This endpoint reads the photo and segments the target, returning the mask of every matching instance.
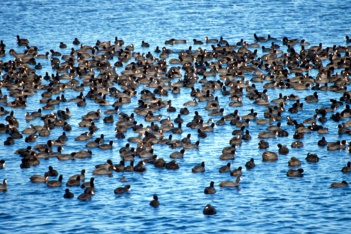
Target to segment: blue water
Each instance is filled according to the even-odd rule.
[[[305,104],[303,110],[297,114],[283,113],[282,128],[289,132],[289,137],[268,139],[270,151],[278,152],[276,145],[280,143],[289,147],[290,151],[287,156],[279,155],[279,160],[272,163],[262,162],[262,150],[258,149],[258,133],[268,126],[250,122],[249,128],[252,139],[238,148],[231,169],[243,166],[251,158],[255,158],[256,166],[252,171],[243,170],[243,178],[238,189],[225,189],[218,187],[221,181],[235,179],[228,174],[220,174],[217,170],[228,162],[219,160],[222,148],[228,146],[235,127],[229,124],[218,126],[204,139],[200,139],[199,150],[187,150],[183,159],[178,161],[180,169],[176,171],[155,168],[149,164],[145,173],[115,173],[111,176],[95,176],[96,193],[90,202],[81,202],[75,198],[84,191],[80,188],[69,188],[75,195],[74,200],[63,199],[65,185],[58,188],[49,188],[44,184],[33,184],[28,180],[32,174],[44,174],[50,164],[63,175],[65,184],[69,176],[79,173],[81,169],[87,169],[85,182],[91,178],[94,166],[111,158],[115,164],[120,161],[119,149],[127,143],[128,137],[138,135],[129,129],[124,140],[115,139],[114,124],[103,124],[103,116],[94,123],[100,129],[94,134],[94,138],[104,132],[106,141],[113,140],[113,149],[105,151],[94,148],[92,158],[72,161],[60,161],[55,158],[40,161],[40,165],[26,169],[20,169],[20,157],[14,153],[16,149],[43,143],[62,135],[62,128],[52,129],[50,137],[39,137],[35,143],[27,143],[21,138],[12,146],[0,145],[0,159],[6,159],[6,167],[0,171],[0,181],[7,178],[9,191],[1,193],[0,229],[2,233],[45,233],[49,232],[86,233],[138,232],[143,233],[216,233],[220,232],[235,233],[334,233],[342,231],[349,220],[350,188],[330,189],[331,182],[350,181],[350,174],[343,174],[339,171],[351,159],[347,150],[331,151],[317,146],[317,141],[322,137],[316,132],[308,133],[302,140],[305,146],[296,150],[290,146],[295,128],[286,124],[285,117],[289,115],[300,121],[312,117],[316,108],[330,106],[329,99],[342,97],[340,93],[318,91],[319,103]],[[201,46],[191,43],[194,38],[204,41],[204,37],[225,39],[232,45],[242,40],[254,43],[253,34],[276,37],[282,50],[286,50],[281,41],[283,37],[305,39],[313,46],[322,43],[324,47],[336,45],[346,46],[344,35],[350,35],[351,2],[329,1],[250,1],[235,3],[228,1],[103,1],[92,0],[80,1],[18,1],[2,0],[0,10],[0,38],[6,45],[6,55],[0,59],[5,62],[13,59],[8,50],[13,49],[19,53],[24,52],[24,47],[16,45],[16,35],[29,39],[30,45],[37,46],[40,54],[53,49],[67,55],[72,47],[79,48],[71,43],[76,36],[84,45],[95,45],[96,41],[114,41],[115,37],[135,46],[134,52],[146,53],[154,50],[156,46],[165,46],[175,51],[185,50],[191,45],[195,49]],[[68,153],[84,149],[86,142],[78,142],[73,139],[88,130],[78,126],[82,115],[93,110],[101,109],[102,113],[112,106],[101,106],[88,99],[87,107],[77,107],[75,103],[68,102],[57,105],[55,111],[45,110],[43,115],[68,107],[73,115],[68,121],[74,130],[66,133],[69,139],[62,153]],[[42,126],[43,122],[39,119],[26,123],[24,114],[45,106],[39,102],[43,91],[38,91],[29,97],[26,108],[14,110],[21,131],[31,124]],[[216,90],[213,95],[219,96],[220,106],[225,108],[224,114],[232,113],[236,108],[241,115],[248,114],[252,107],[258,112],[257,118],[262,118],[266,107],[254,105],[251,100],[243,98],[244,105],[238,108],[229,107],[229,99]],[[192,100],[189,88],[183,88],[180,94],[171,94],[160,98],[171,101],[178,111],[174,113],[168,113],[165,107],[156,113],[174,120],[185,102]],[[287,178],[288,160],[293,156],[300,158],[305,174],[304,178]],[[325,135],[328,141],[350,140],[349,135],[338,135],[335,122],[328,120],[323,126],[329,128],[329,133]],[[286,95],[293,93],[303,97],[310,94],[310,90],[304,91],[269,89],[270,100],[278,97],[279,93]],[[206,102],[201,102],[196,108],[189,107],[190,114],[183,117],[185,123],[190,122],[196,109],[207,122]],[[155,144],[154,153],[168,161],[170,153],[181,150]],[[119,180],[124,174],[132,188],[129,193],[118,196],[113,193],[114,189],[125,185]],[[119,111],[129,114],[133,112],[143,87],[139,86],[137,90],[139,94],[132,98],[132,103],[124,105]],[[182,134],[173,137],[180,140],[190,132],[192,142],[198,140],[197,131],[184,126]],[[54,73],[49,59],[38,59],[44,67],[37,74]],[[217,208],[217,214],[213,216],[204,216],[202,210],[208,202]],[[317,164],[306,163],[305,158],[308,152],[319,154],[320,160]],[[206,163],[206,172],[193,174],[190,169],[203,161]],[[177,45],[164,45],[165,41],[172,38],[186,39],[189,43]],[[210,195],[202,193],[211,181],[215,181],[216,194]],[[155,209],[148,205],[154,193],[158,195],[161,205]],[[67,99],[77,96],[78,92],[67,89],[64,93]],[[136,120],[145,126],[150,125],[137,115]],[[150,44],[150,48],[141,48],[142,39]],[[59,42],[67,43],[67,49],[59,49]],[[5,141],[9,134],[0,134],[0,142]],[[116,99],[108,95],[107,100],[112,104]],[[218,74],[207,80],[219,80]],[[8,94],[8,90],[2,86],[3,95]],[[5,116],[1,116],[0,123],[6,123]],[[263,90],[262,84],[256,84],[259,91]],[[203,44],[202,48],[211,49],[210,45]],[[249,74],[244,77],[249,80],[254,74]],[[288,101],[286,109],[294,103]],[[116,73],[121,74],[122,68],[118,68]],[[171,54],[170,58],[176,58],[177,54]],[[8,111],[12,109],[1,103]],[[216,122],[221,117],[212,117]],[[90,90],[86,86],[84,95]],[[333,112],[343,110],[342,106]],[[114,115],[115,123],[119,116]],[[258,49],[259,57],[263,53]]]

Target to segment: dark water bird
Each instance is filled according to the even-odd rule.
[[[145,163],[144,161],[139,161],[137,165],[134,167],[134,171],[137,172],[144,172],[146,170]]]
[[[351,172],[351,162],[349,162],[351,161],[347,162],[347,166],[343,167],[341,171],[344,173],[348,173]]]
[[[194,173],[203,172],[205,171],[205,162],[201,162],[201,164],[199,165],[197,165],[192,168],[192,172]]]
[[[229,162],[225,165],[220,167],[219,172],[222,173],[229,172],[232,170],[230,169],[231,163]]]
[[[31,166],[31,164],[28,158],[22,158],[21,161],[20,167],[21,169],[30,168]]]
[[[102,167],[96,168],[95,171],[94,169],[92,173],[94,174],[92,175],[111,175],[113,170],[115,170],[115,169],[114,165],[110,165],[107,167]]]
[[[155,195],[157,194],[153,195],[153,200],[150,201],[149,205],[156,208],[160,205],[159,199],[157,195]]]
[[[7,180],[5,179],[4,179],[2,184],[0,184],[0,191],[6,192],[7,190],[7,186],[8,188],[7,184]]]
[[[34,183],[46,183],[49,179],[49,177],[47,173],[44,174],[46,175],[33,175],[30,177],[30,181]]]
[[[247,163],[246,161],[245,167],[249,170],[254,168],[255,166],[254,160],[252,157]]]
[[[94,185],[95,178],[93,177],[91,177],[89,181],[87,182],[82,183],[80,187],[83,188],[93,188],[94,190],[95,184]]]
[[[63,177],[61,174],[58,179],[59,180],[50,180],[46,182],[47,186],[50,187],[61,187],[62,183]]]
[[[76,180],[78,176],[82,182],[83,180],[84,182],[86,170],[84,169],[82,169],[80,174],[76,174],[72,176],[70,176],[68,180]]]
[[[207,204],[204,208],[203,210],[203,214],[206,215],[213,215],[217,213],[216,209],[211,204]]]
[[[126,193],[130,190],[131,186],[130,185],[126,185],[123,187],[117,187],[114,191],[115,194],[121,194]]]
[[[114,165],[116,173],[117,172],[123,172],[125,169],[125,164],[124,160],[121,160],[119,164],[116,164]]]
[[[316,92],[314,92],[313,95],[309,95],[305,97],[305,101],[309,103],[316,102],[318,102],[318,93]]]
[[[113,166],[113,163],[111,159],[109,159],[105,162],[107,163],[95,165],[95,167],[96,169],[103,168],[107,169],[111,166]]]
[[[239,182],[242,180],[241,176],[238,176],[235,181],[224,181],[220,182],[219,186],[222,187],[237,187],[239,186]]]
[[[179,169],[180,168],[178,163],[174,160],[171,160],[171,161],[165,164],[166,169],[175,170]]]
[[[125,172],[133,172],[134,170],[134,161],[130,161],[130,165],[126,166],[124,169]]]
[[[349,36],[347,35],[346,34],[345,39],[346,43],[351,43],[351,40]]]
[[[211,181],[210,184],[210,186],[205,188],[204,191],[205,194],[212,194],[216,193],[216,189],[214,187],[214,181]]]
[[[58,174],[57,170],[56,170],[51,166],[49,166],[48,168],[49,170],[45,173],[49,176],[58,176]]]
[[[344,180],[340,183],[341,182],[335,182],[331,183],[331,187],[336,188],[344,187],[348,187],[348,183]]]
[[[111,141],[107,144],[103,144],[99,145],[99,148],[102,150],[107,150],[112,149],[113,145],[113,141]]]
[[[309,162],[315,163],[319,161],[319,158],[317,154],[314,154],[308,153],[306,157],[306,161]]]
[[[265,161],[272,161],[270,162],[276,161],[278,160],[278,156],[277,153],[269,151],[267,151],[263,153],[262,156],[262,160]]]
[[[80,176],[78,174],[78,176],[68,180],[66,183],[66,186],[71,186],[69,187],[74,186],[80,186],[81,182]]]
[[[279,154],[285,155],[289,153],[289,149],[286,147],[288,146],[282,145],[280,143],[277,145]]]
[[[291,148],[300,148],[304,146],[303,142],[299,141],[295,141],[291,143]]]
[[[28,46],[29,42],[29,40],[25,38],[21,38],[18,34],[16,37],[17,37],[17,44],[20,46]]]
[[[65,193],[63,197],[67,199],[74,198],[74,194],[71,192],[70,191],[67,187],[65,190]]]
[[[228,152],[225,152],[221,151],[223,152],[219,157],[219,159],[224,160],[234,160],[235,156],[235,148],[232,149],[232,150]]]
[[[230,173],[231,176],[236,176],[237,177],[242,175],[242,168],[240,165],[237,169],[233,169]]]
[[[184,156],[185,150],[184,148],[182,149],[178,152],[178,151],[173,152],[170,154],[170,158],[175,159],[183,158]]]
[[[287,173],[287,176],[290,177],[303,177],[303,172],[305,171],[301,168],[300,168],[296,170],[292,169],[289,169]]]
[[[79,45],[80,43],[79,39],[77,38],[75,38],[72,43],[74,45]]]
[[[2,159],[0,161],[0,169],[4,169],[5,167],[5,161],[6,160]]]
[[[77,199],[83,201],[87,201],[91,200],[93,195],[94,195],[94,191],[88,188],[86,188],[83,193],[79,195]]]
[[[259,143],[258,142],[259,149],[267,149],[269,147],[269,143],[266,141],[262,139],[261,139]]]
[[[288,164],[291,168],[292,167],[300,166],[301,165],[301,161],[295,157],[291,157],[289,161],[288,160]]]
[[[154,166],[158,168],[162,168],[165,167],[166,163],[164,159],[162,158],[157,158],[154,163]]]

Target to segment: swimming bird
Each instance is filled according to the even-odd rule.
[[[269,147],[269,143],[266,141],[262,139],[261,139],[259,143],[258,142],[259,149],[267,149]]]
[[[7,184],[7,180],[5,179],[4,179],[2,184],[0,184],[0,191],[6,192],[7,190],[7,186],[8,188]]]
[[[149,47],[150,46],[149,43],[148,43],[144,41],[142,41],[141,46],[142,47]]]
[[[99,168],[103,168],[107,169],[111,166],[113,166],[113,163],[111,159],[109,159],[105,162],[107,163],[95,165],[96,170],[97,169]]]
[[[259,131],[258,137],[261,138],[274,138],[276,137],[276,133],[271,131],[261,131],[260,133]]]
[[[349,36],[347,35],[344,37],[347,44],[350,43],[351,43],[351,40]]]
[[[214,181],[211,181],[210,184],[210,186],[205,188],[204,191],[205,194],[212,194],[216,193],[216,189],[214,187]]]
[[[262,160],[265,161],[270,161],[272,162],[278,160],[278,157],[277,153],[269,151],[267,151],[263,153],[262,156]]]
[[[92,151],[90,150],[85,150],[83,149],[77,152],[74,152],[74,158],[80,158],[78,159],[88,158],[92,156]]]
[[[176,164],[178,163],[174,160],[171,160],[171,161],[165,164],[166,169],[176,170],[179,169],[179,164]]]
[[[126,166],[124,170],[126,172],[133,172],[134,170],[134,161],[132,161],[134,160],[130,161],[130,165]]]
[[[72,43],[74,45],[79,45],[80,43],[79,39],[77,38],[75,38]]]
[[[336,188],[344,187],[348,187],[348,183],[347,182],[343,180],[341,183],[337,182],[335,182],[331,183],[331,187]]]
[[[238,168],[231,171],[230,174],[232,176],[233,176],[237,177],[242,175],[242,168],[240,165]]]
[[[249,170],[255,167],[254,159],[252,157],[247,163],[246,161],[245,167]]]
[[[166,163],[164,159],[162,158],[157,158],[154,163],[154,166],[157,168],[161,168],[165,167]]]
[[[309,162],[313,162],[314,163],[319,161],[319,156],[318,158],[317,154],[314,154],[308,153],[306,157],[306,161]]]
[[[153,199],[154,200],[150,201],[149,205],[156,208],[160,205],[160,203],[157,195],[155,195],[157,194],[153,195]]]
[[[114,167],[115,165],[115,171],[118,172],[123,172],[125,169],[125,165],[124,160],[121,160],[119,164],[115,164]]]
[[[291,168],[292,167],[300,166],[301,165],[301,161],[295,157],[291,157],[289,161],[288,160],[288,164]]]
[[[242,176],[238,176],[235,181],[224,181],[220,182],[219,186],[222,187],[237,187],[239,186],[239,182],[242,180],[241,177]]]
[[[20,36],[19,35],[15,36],[17,37],[17,44],[20,46],[28,46],[29,42],[29,40],[24,38],[20,38]]]
[[[318,102],[318,93],[316,92],[314,92],[313,95],[309,95],[305,97],[305,101],[308,103]]]
[[[201,164],[199,165],[197,165],[192,168],[192,172],[194,173],[203,172],[205,171],[205,162],[201,162]]]
[[[49,176],[58,176],[58,174],[57,170],[56,170],[51,166],[49,166],[48,168],[49,170],[45,173]]]
[[[92,199],[92,195],[94,195],[94,191],[88,188],[87,187],[84,191],[84,193],[80,194],[77,199],[83,201],[88,201]]]
[[[291,143],[291,148],[300,148],[304,146],[303,142],[299,141],[295,141]]]
[[[108,144],[104,144],[100,145],[99,146],[100,149],[105,150],[112,149],[113,141],[111,140]]]
[[[50,187],[60,187],[62,184],[63,177],[61,174],[58,179],[59,180],[50,180],[46,182],[47,186]]]
[[[126,193],[130,190],[131,186],[130,185],[126,185],[123,187],[117,187],[114,191],[115,194],[121,194]]]
[[[83,188],[90,188],[94,189],[95,185],[94,183],[95,179],[94,177],[91,177],[89,181],[87,182],[82,183],[80,187]]]
[[[200,141],[196,141],[195,143],[190,143],[183,145],[183,148],[186,149],[198,149],[199,147]]]
[[[47,174],[46,172],[44,176],[42,175],[33,175],[30,177],[30,181],[34,183],[45,183],[49,180],[49,176]]]
[[[348,173],[351,172],[351,163],[350,160],[347,164],[347,166],[343,167],[341,171],[344,173]]]
[[[78,176],[68,180],[66,183],[66,186],[71,186],[69,187],[74,186],[80,186],[81,180],[79,174]]]
[[[175,159],[183,158],[184,156],[185,150],[184,148],[182,149],[178,152],[178,151],[173,152],[170,154],[170,158]]]
[[[25,168],[30,168],[31,165],[29,159],[27,158],[22,158],[21,161],[20,168],[24,169]]]
[[[218,43],[218,39],[211,39],[206,36],[205,39],[205,43]]]
[[[225,165],[220,167],[219,172],[222,173],[226,172],[230,172],[232,170],[230,169],[231,163],[229,162]]]
[[[261,36],[257,36],[255,32],[254,34],[254,38],[256,42],[260,42],[261,43],[267,42],[267,39],[266,38]]]
[[[134,167],[134,171],[137,172],[144,172],[146,170],[145,163],[144,161],[139,161],[137,165]]]
[[[70,191],[67,187],[65,190],[65,193],[63,197],[67,199],[73,198],[74,196],[75,195],[71,192]]]
[[[286,147],[288,146],[282,145],[280,143],[277,145],[279,154],[285,155],[289,153],[289,149]]]
[[[303,177],[303,172],[305,171],[301,168],[300,168],[296,170],[292,169],[289,169],[287,173],[287,176],[290,177]]]
[[[93,172],[92,171],[93,175],[112,175],[112,171],[116,169],[115,168],[113,165],[109,165],[107,168],[105,167],[96,168]]]
[[[211,204],[207,204],[204,208],[203,210],[203,214],[206,215],[213,215],[217,213],[216,209]]]
[[[5,161],[6,160],[2,159],[0,161],[0,169],[4,169],[5,167]]]

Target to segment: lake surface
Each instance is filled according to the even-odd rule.
[[[350,142],[349,134],[338,134],[337,124],[348,121],[348,117],[337,123],[330,119],[331,115],[342,111],[346,103],[327,113],[328,122],[318,123],[329,130],[327,134],[309,133],[304,135],[302,148],[291,148],[295,127],[287,124],[286,116],[290,116],[299,122],[313,117],[317,108],[331,106],[330,99],[339,100],[343,93],[317,90],[319,98],[317,103],[308,103],[303,99],[314,92],[310,86],[307,90],[281,89],[268,89],[269,101],[278,98],[280,93],[284,95],[297,94],[304,106],[297,114],[286,111],[296,102],[287,99],[280,126],[288,132],[289,136],[265,139],[270,145],[267,150],[278,153],[277,144],[287,145],[290,151],[287,155],[280,155],[276,162],[262,162],[263,150],[258,148],[258,132],[265,131],[269,124],[258,125],[256,120],[263,119],[267,107],[258,105],[245,96],[248,92],[243,90],[243,107],[231,107],[229,97],[216,90],[211,93],[218,98],[225,115],[238,111],[240,116],[248,114],[252,108],[259,114],[247,127],[252,138],[236,148],[235,160],[219,160],[223,148],[228,146],[234,129],[240,129],[227,121],[223,126],[215,126],[213,132],[208,132],[206,138],[199,138],[197,130],[184,126],[194,118],[194,112],[198,111],[206,123],[211,117],[215,123],[221,116],[208,116],[209,111],[205,109],[207,102],[199,102],[196,107],[188,107],[190,115],[182,115],[184,121],[182,134],[173,134],[173,138],[179,140],[191,133],[191,142],[200,141],[199,149],[186,150],[183,159],[177,159],[180,170],[160,169],[146,163],[146,172],[113,172],[111,176],[92,175],[95,165],[104,163],[110,158],[116,165],[121,159],[119,150],[128,143],[128,138],[139,136],[129,128],[124,139],[117,139],[114,131],[119,114],[113,114],[114,122],[108,124],[103,121],[107,111],[117,99],[107,94],[108,106],[102,106],[88,98],[86,107],[79,107],[73,102],[62,102],[56,105],[54,110],[43,110],[42,116],[68,107],[73,116],[66,121],[72,126],[72,131],[66,131],[68,139],[62,153],[72,153],[86,148],[87,141],[74,141],[76,137],[89,130],[78,125],[86,113],[100,109],[102,116],[93,122],[99,129],[92,135],[94,139],[104,133],[105,142],[114,141],[111,151],[92,148],[92,158],[61,161],[54,157],[47,160],[41,159],[39,165],[24,169],[20,169],[21,157],[14,153],[17,149],[45,143],[49,140],[56,140],[63,132],[62,128],[56,126],[47,137],[38,137],[35,142],[25,143],[25,133],[22,139],[16,139],[14,145],[6,146],[0,142],[0,159],[6,160],[5,169],[0,169],[0,181],[8,179],[8,192],[1,192],[0,230],[4,233],[45,233],[49,232],[84,233],[180,233],[235,233],[334,233],[343,231],[349,219],[350,204],[348,200],[351,192],[349,188],[330,188],[332,182],[350,181],[351,174],[345,174],[340,171],[350,160],[348,149],[331,151],[317,145],[317,141],[324,135],[329,143],[344,140]],[[80,47],[72,44],[74,38],[78,38],[82,44],[94,46],[98,40],[114,42],[115,37],[125,40],[123,47],[134,44],[134,52],[158,54],[154,52],[156,46],[169,48],[173,51],[167,60],[178,57],[178,53],[192,46],[192,53],[199,47],[211,51],[212,44],[194,45],[193,38],[205,42],[205,37],[227,40],[230,45],[235,45],[242,39],[248,43],[255,43],[254,35],[275,37],[283,52],[288,50],[282,42],[283,37],[304,39],[311,44],[305,48],[322,44],[323,48],[335,45],[346,46],[345,35],[350,35],[351,3],[336,1],[248,1],[237,3],[229,1],[131,1],[125,2],[88,0],[84,1],[67,0],[55,2],[43,0],[29,1],[17,1],[3,0],[0,10],[0,38],[6,45],[6,55],[0,58],[4,63],[15,59],[8,51],[13,48],[17,53],[24,53],[25,47],[16,44],[16,35],[27,38],[30,46],[36,46],[40,55],[52,49],[66,55]],[[95,194],[89,202],[83,202],[76,199],[84,190],[79,187],[69,187],[75,196],[72,200],[63,198],[68,178],[72,175],[79,174],[82,169],[86,170],[86,180],[95,177]],[[44,125],[40,118],[26,122],[24,113],[36,111],[44,106],[40,101],[45,90],[38,90],[28,98],[26,107],[14,109],[14,115],[19,122],[18,130],[22,131],[31,125]],[[156,95],[164,100],[171,100],[177,112],[168,112],[166,107],[156,111],[153,115],[162,115],[161,120],[169,117],[174,120],[185,102],[193,100],[190,88],[181,88],[180,94]],[[50,165],[63,175],[63,186],[49,189],[45,183],[39,184],[31,183],[29,179],[34,174],[44,174]],[[229,173],[218,173],[219,168],[231,162],[231,170],[243,166],[242,180],[238,188],[219,188],[220,181],[235,180]],[[288,161],[294,156],[301,160],[304,171],[304,178],[287,178]],[[138,105],[142,89],[155,90],[145,85],[140,85],[136,87],[137,94],[131,97],[131,103],[125,104],[117,111],[130,115]],[[155,143],[153,148],[155,154],[169,162],[171,153],[181,149]],[[56,70],[51,67],[50,59],[54,56],[49,55],[48,59],[36,59],[44,68],[35,71],[37,75],[56,74]],[[217,214],[212,216],[203,215],[203,209],[207,203],[216,207]],[[126,194],[114,195],[114,188],[130,184],[132,189]],[[308,163],[305,159],[308,153],[317,154],[321,160],[317,163]],[[172,38],[188,40],[186,44],[165,45],[165,41]],[[205,161],[205,173],[192,173],[192,167]],[[160,204],[157,209],[148,205],[154,194],[158,195]],[[63,92],[67,99],[77,97],[80,92],[68,89]],[[216,194],[204,194],[204,188],[215,182]],[[245,168],[245,163],[251,158],[255,159],[256,167],[250,171]],[[145,127],[151,124],[136,114],[134,119]],[[132,59],[121,67],[115,69],[120,76],[126,65],[136,61]],[[267,81],[255,84],[258,91],[262,92]],[[206,80],[224,82],[218,74]],[[263,55],[261,48],[249,48],[252,52],[256,49],[258,58]],[[2,132],[0,138],[3,143],[10,134]],[[254,77],[254,72],[245,74],[245,81]],[[317,70],[313,68],[308,75],[316,78]],[[6,87],[1,87],[2,95],[10,94]],[[149,42],[150,48],[141,47],[142,41]],[[59,49],[60,42],[67,43],[67,48]],[[6,124],[6,114],[0,117],[0,122]],[[109,86],[123,90],[116,82]],[[299,53],[302,48],[298,43],[294,48]],[[82,91],[85,96],[89,91],[89,85]],[[115,57],[109,61],[112,65],[119,59]],[[201,83],[197,82],[193,87],[201,89]],[[126,177],[129,182],[120,182],[122,176]],[[0,103],[7,110],[13,110],[4,103]],[[272,41],[259,44],[269,47]],[[0,77],[1,81],[7,72],[3,70]],[[165,140],[172,133],[165,132]],[[43,80],[42,85],[48,85],[49,81]],[[101,72],[95,69],[95,78]],[[8,102],[13,101],[15,97],[9,97]],[[130,143],[133,147],[137,148],[137,143]],[[135,164],[141,159],[136,156]],[[81,83],[82,78],[74,77]],[[174,84],[179,79],[171,79]],[[55,98],[61,94],[51,94]]]

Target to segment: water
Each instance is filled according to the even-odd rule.
[[[331,182],[350,181],[350,175],[340,173],[341,168],[350,160],[348,151],[329,151],[316,145],[321,136],[315,132],[307,134],[303,140],[304,147],[297,149],[290,148],[294,128],[282,121],[282,127],[289,132],[289,136],[284,138],[268,139],[270,146],[268,150],[277,152],[276,144],[288,145],[290,151],[287,156],[279,155],[279,160],[272,163],[262,162],[261,157],[264,150],[258,150],[258,133],[267,127],[251,122],[249,128],[252,139],[238,148],[231,169],[245,164],[251,157],[255,159],[256,168],[250,171],[243,169],[243,179],[238,189],[219,189],[220,181],[235,179],[228,174],[218,174],[218,168],[228,162],[219,160],[222,148],[227,147],[234,127],[228,123],[224,126],[216,126],[214,132],[201,140],[199,150],[187,150],[183,159],[178,161],[181,169],[174,171],[158,169],[148,164],[146,173],[113,173],[112,177],[95,175],[96,193],[90,202],[80,202],[75,198],[84,191],[80,188],[70,188],[76,197],[70,201],[63,198],[65,186],[50,189],[44,184],[31,184],[28,178],[34,174],[43,174],[50,164],[63,175],[65,184],[68,177],[79,173],[82,168],[87,170],[86,181],[91,177],[94,166],[111,158],[115,164],[120,160],[119,149],[127,143],[127,137],[136,136],[130,129],[126,134],[126,138],[121,140],[115,139],[114,124],[104,124],[101,118],[94,122],[99,128],[94,137],[104,133],[107,141],[114,140],[113,150],[92,149],[93,158],[70,161],[60,161],[55,158],[40,161],[40,166],[20,170],[20,157],[14,154],[16,149],[43,143],[50,139],[56,139],[62,132],[61,128],[55,128],[49,137],[39,137],[35,143],[25,143],[24,139],[16,140],[16,144],[11,146],[0,145],[1,159],[6,159],[6,168],[0,171],[0,180],[7,178],[9,190],[0,194],[2,207],[0,215],[1,230],[5,233],[23,232],[32,233],[60,232],[77,233],[145,232],[172,233],[228,232],[251,233],[288,233],[297,232],[326,233],[342,231],[344,224],[348,219],[350,189],[330,189]],[[0,10],[0,38],[6,45],[7,52],[2,61],[13,60],[7,51],[12,48],[18,52],[23,52],[24,48],[16,45],[16,35],[29,39],[31,45],[37,46],[40,54],[53,49],[67,55],[73,46],[72,41],[76,37],[86,45],[95,45],[96,41],[113,41],[116,36],[125,41],[125,45],[134,44],[135,50],[144,54],[158,46],[163,47],[165,41],[171,38],[186,39],[188,43],[183,45],[166,46],[176,51],[200,47],[192,43],[193,39],[215,38],[224,37],[231,45],[243,39],[249,43],[254,42],[253,33],[264,36],[269,34],[281,40],[283,37],[305,39],[313,45],[323,42],[323,47],[338,45],[345,46],[344,36],[349,35],[350,3],[337,1],[286,1],[282,2],[260,1],[248,1],[244,3],[233,3],[226,1],[175,1],[131,1],[125,2],[88,0],[84,1],[13,1],[3,0]],[[87,107],[78,107],[73,103],[62,103],[56,107],[62,110],[69,107],[73,115],[68,121],[74,129],[66,134],[69,138],[63,152],[68,153],[85,148],[85,143],[72,140],[87,129],[78,127],[82,114],[100,108],[103,113],[112,106],[100,106],[89,99]],[[39,118],[26,124],[24,116],[26,112],[32,112],[44,106],[39,103],[42,91],[37,91],[35,95],[29,97],[27,107],[23,109],[15,109],[15,116],[20,122],[20,132],[31,124],[44,124]],[[330,106],[329,98],[339,99],[340,93],[318,91],[320,101],[316,104],[305,104],[303,111],[291,115],[295,119],[301,120],[312,117],[315,109],[321,106]],[[244,98],[244,107],[227,107],[230,101],[225,97],[220,97],[220,106],[225,108],[225,114],[233,113],[236,108],[241,115],[246,114],[253,108],[259,113],[257,118],[263,118],[264,107],[254,105],[251,100]],[[286,178],[287,162],[293,156],[299,158],[305,171],[303,178]],[[184,102],[192,100],[189,89],[182,89],[179,95],[168,94],[163,100],[172,100],[172,104],[179,110]],[[325,135],[328,141],[349,140],[349,135],[338,135],[335,122],[329,120],[323,125],[329,128],[329,133]],[[118,196],[113,193],[114,188],[125,185],[119,181],[123,174],[133,189],[127,194]],[[286,95],[297,92],[301,97],[311,94],[311,90],[303,91],[269,89],[270,99],[277,98],[280,92]],[[207,122],[209,118],[204,108],[207,103],[201,102],[196,108],[190,108],[191,114],[182,116],[187,124],[197,109]],[[155,144],[154,153],[168,161],[170,153],[177,150]],[[49,60],[40,59],[43,69],[36,71],[38,75],[56,73],[51,69]],[[183,126],[183,134],[173,136],[178,140],[190,133],[193,143],[197,140],[197,132]],[[209,203],[216,207],[217,215],[208,217],[202,214],[203,207]],[[120,111],[130,114],[137,105],[138,95],[132,98],[132,103],[123,106]],[[202,161],[206,161],[206,172],[194,175],[190,169]],[[317,153],[321,161],[313,165],[304,161],[308,152]],[[207,196],[202,190],[214,180],[217,194]],[[154,194],[158,194],[161,204],[156,210],[148,205]],[[177,117],[177,113],[168,113],[164,108],[157,112],[164,118],[170,116],[172,120]],[[77,96],[78,92],[68,90],[64,93],[67,99]],[[151,44],[149,49],[140,47],[142,39]],[[59,49],[59,42],[67,43],[67,49]],[[135,117],[138,122],[148,125],[141,117]],[[0,134],[2,142],[7,138],[8,134]],[[111,104],[116,100],[108,95],[107,99]],[[262,84],[257,84],[258,90],[263,91]],[[288,101],[286,108],[290,107],[294,102]],[[210,45],[203,45],[202,48],[211,49]],[[7,89],[2,87],[3,94],[7,94]],[[334,112],[343,110],[342,105]],[[4,115],[0,122],[6,123]],[[54,112],[47,109],[44,114]],[[124,68],[118,68],[119,75]],[[209,80],[219,80],[218,76]],[[138,87],[139,92],[146,87]],[[212,117],[216,122],[220,117]],[[214,95],[221,96],[217,90]],[[286,111],[283,118],[290,114]],[[245,77],[250,80],[252,74]]]

